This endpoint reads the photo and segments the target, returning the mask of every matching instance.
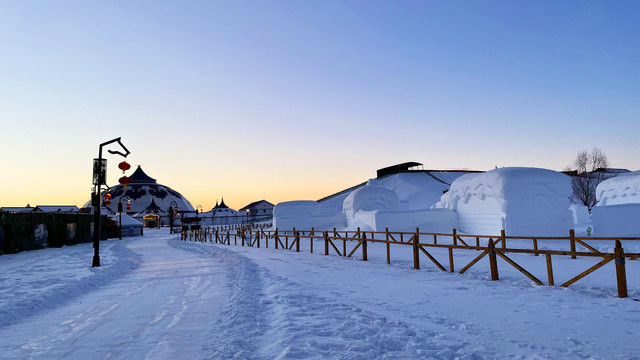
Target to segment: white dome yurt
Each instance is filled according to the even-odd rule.
[[[195,212],[195,210],[191,203],[178,192],[165,185],[158,184],[156,180],[145,173],[139,165],[138,168],[130,175],[131,183],[126,186],[126,188],[119,184],[111,187],[109,192],[112,196],[110,205],[103,205],[103,210],[108,207],[108,214],[115,214],[118,210],[118,203],[122,202],[125,213],[139,221],[143,221],[144,215],[155,215],[159,216],[158,225],[168,225],[170,220],[169,212],[169,208],[177,206],[178,212],[184,211]],[[130,209],[126,210],[127,198],[130,202]],[[84,207],[91,207],[90,201]],[[107,191],[103,191],[103,198]]]

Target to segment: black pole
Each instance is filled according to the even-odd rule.
[[[101,203],[102,201],[100,193],[100,185],[96,185],[94,192],[94,203],[95,207],[94,214],[94,241],[93,245],[94,249],[94,254],[92,263],[92,267],[100,267],[99,245],[100,233],[100,217]],[[101,164],[102,159],[100,155],[99,160],[99,164]],[[101,175],[99,175],[98,183],[101,181]]]
[[[106,180],[102,170],[102,147],[112,143],[117,142],[126,153],[118,151],[107,150],[110,154],[118,154],[126,158],[126,156],[130,153],[126,147],[120,142],[121,138],[119,137],[98,145],[99,146],[98,167],[94,166],[94,172],[98,170],[94,193],[94,204],[95,208],[94,213],[94,241],[93,245],[94,249],[94,254],[92,263],[92,267],[100,267],[99,245],[101,229],[101,205],[102,201],[101,196],[101,185],[106,185]],[[95,172],[93,177],[96,177]]]

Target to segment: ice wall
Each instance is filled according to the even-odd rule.
[[[572,193],[570,178],[561,173],[547,169],[512,167],[492,170],[485,173],[464,175],[453,182],[449,191],[441,197],[440,206],[457,212],[459,229],[467,233],[488,235],[499,234],[503,228],[508,235],[534,235],[541,236],[566,235],[572,226],[572,216],[569,210],[569,197]]]
[[[637,172],[624,173],[612,178],[603,181],[596,187],[596,198],[598,202],[596,206],[602,206],[640,203],[640,171],[636,171]]]

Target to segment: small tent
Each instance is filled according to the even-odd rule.
[[[120,214],[116,214],[110,218],[117,223],[118,228],[120,228],[120,217],[122,220],[122,236],[137,236],[142,235],[143,229],[143,223],[124,213]]]

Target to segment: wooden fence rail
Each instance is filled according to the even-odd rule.
[[[301,241],[308,241],[310,252],[314,254],[314,241],[319,240],[324,243],[324,255],[334,254],[345,257],[351,257],[360,249],[363,262],[368,260],[368,243],[384,243],[386,250],[386,263],[391,264],[391,246],[412,246],[413,269],[420,269],[421,252],[438,268],[443,271],[455,272],[454,250],[476,251],[481,253],[459,269],[461,275],[488,255],[491,280],[499,280],[498,257],[538,285],[544,285],[542,281],[506,255],[510,253],[521,254],[544,255],[547,271],[547,285],[555,286],[552,256],[568,256],[572,259],[579,257],[594,257],[602,260],[560,285],[566,288],[612,261],[615,262],[618,296],[623,298],[628,296],[626,276],[625,259],[634,260],[640,257],[640,253],[626,253],[622,246],[622,241],[640,241],[638,237],[576,237],[572,229],[567,237],[541,237],[507,236],[503,230],[499,236],[460,234],[454,229],[449,233],[423,233],[418,229],[414,232],[390,232],[387,227],[384,232],[368,231],[339,231],[334,228],[330,231],[304,230],[270,230],[263,226],[252,225],[250,226],[217,228],[182,232],[180,238],[185,241],[211,242],[230,245],[232,237],[235,246],[240,238],[240,245],[260,248],[262,243],[268,249],[270,240],[274,249],[282,249],[300,251]],[[587,242],[596,240],[612,241],[615,245],[613,254],[599,251]],[[427,250],[431,248],[448,249],[448,270]],[[539,241],[568,244],[569,249],[545,249],[539,247]],[[514,240],[531,241],[531,248],[507,246]],[[584,249],[578,250],[578,245]]]

